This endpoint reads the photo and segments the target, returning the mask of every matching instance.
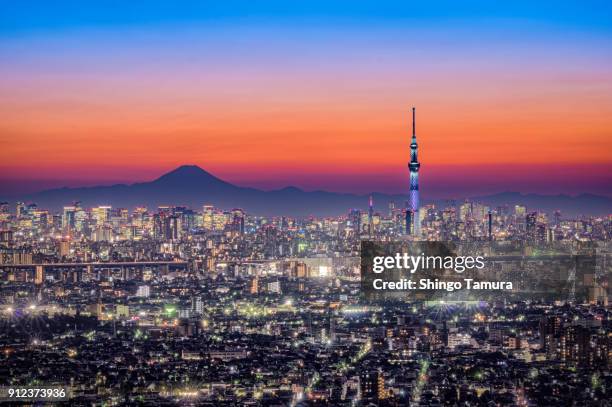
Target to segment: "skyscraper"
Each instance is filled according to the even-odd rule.
[[[66,231],[68,231],[74,228],[76,223],[76,216],[77,207],[73,205],[74,206],[65,206],[63,209],[62,224],[62,228]]]
[[[351,227],[356,235],[359,235],[361,231],[361,211],[357,209],[351,209],[349,216],[350,227]]]
[[[369,197],[368,217],[368,234],[371,235],[373,231],[373,217],[374,213],[373,204],[373,198],[371,194]]]
[[[415,124],[415,109],[413,106],[412,111],[412,137],[410,147],[410,161],[408,165],[410,173],[410,196],[409,203],[406,214],[406,233],[418,236],[420,235],[420,220],[418,215],[419,207],[419,196],[418,173],[420,166],[417,155],[418,147],[416,139]]]

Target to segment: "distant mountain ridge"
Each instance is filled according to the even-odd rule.
[[[550,195],[543,195],[531,193],[525,194],[518,192],[502,192],[490,195],[470,197],[471,200],[481,202],[494,208],[503,205],[522,205],[526,206],[528,210],[538,210],[550,213],[559,210],[566,215],[593,215],[600,216],[612,214],[612,198],[604,196],[592,194],[581,194],[574,196],[564,194]]]
[[[363,195],[322,191],[305,191],[292,186],[270,191],[265,191],[253,188],[237,186],[227,182],[194,165],[183,165],[149,182],[103,186],[52,189],[17,197],[1,197],[5,200],[35,202],[41,207],[58,210],[74,201],[81,201],[83,206],[88,207],[106,204],[116,207],[126,207],[145,206],[152,208],[162,205],[182,205],[199,208],[206,203],[225,209],[240,207],[253,214],[271,216],[277,215],[298,216],[334,216],[345,214],[352,208],[366,209],[368,194]],[[527,206],[529,210],[541,210],[550,213],[558,209],[565,215],[571,216],[582,215],[606,215],[612,212],[612,198],[589,194],[583,194],[578,196],[525,194],[514,192],[504,192],[495,194],[468,198],[493,207],[519,204]],[[373,193],[376,210],[382,213],[387,213],[390,202],[394,202],[398,207],[402,207],[409,196],[377,193]],[[446,206],[447,200],[425,201],[424,204],[431,203]],[[460,203],[464,198],[454,200]]]

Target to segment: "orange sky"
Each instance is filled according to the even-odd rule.
[[[452,175],[452,168],[489,168],[503,163],[506,176],[515,172],[523,177],[534,176],[533,169],[548,165],[547,177],[553,177],[560,165],[576,165],[584,169],[580,176],[596,179],[599,193],[610,179],[612,140],[612,77],[608,53],[602,53],[599,42],[582,51],[580,44],[536,43],[526,49],[516,43],[500,49],[476,42],[464,49],[450,44],[432,48],[411,48],[384,31],[362,50],[358,40],[339,40],[311,46],[274,40],[255,53],[247,43],[218,52],[202,46],[203,57],[189,46],[175,51],[168,44],[140,46],[138,40],[128,38],[124,47],[119,37],[93,36],[92,43],[63,37],[16,39],[6,42],[1,50],[13,56],[0,72],[0,180],[58,180],[92,182],[148,180],[180,164],[196,164],[232,182],[276,188],[291,183],[308,188],[347,190],[342,185],[349,175],[369,180],[360,190],[371,190],[377,187],[376,177],[396,177],[400,182],[386,189],[401,192],[408,158],[409,108],[417,106],[417,132],[424,173],[430,169],[442,178],[443,169]],[[561,188],[564,180],[558,176],[555,182]],[[567,192],[580,192],[573,185]],[[506,189],[500,177],[500,189]]]
[[[152,101],[131,100],[130,96],[107,101],[66,96],[35,96],[0,106],[2,141],[2,165],[6,170],[32,173],[57,169],[92,167],[165,167],[190,162],[221,171],[238,167],[265,171],[276,168],[303,170],[316,166],[332,170],[346,168],[355,170],[382,169],[407,160],[409,100],[417,101],[417,126],[422,158],[428,165],[506,163],[610,163],[610,132],[612,125],[612,92],[608,89],[594,89],[584,85],[568,94],[555,95],[554,89],[539,89],[540,94],[526,98],[512,83],[505,88],[516,93],[492,95],[485,90],[467,96],[468,86],[436,98],[421,94],[411,99],[392,94],[387,98],[352,99],[347,94],[313,95],[309,101],[300,96],[283,95],[276,103],[250,95],[242,100],[178,100],[148,91]],[[54,89],[40,89],[43,95],[56,93]]]

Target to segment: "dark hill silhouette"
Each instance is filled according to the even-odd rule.
[[[263,215],[318,216],[335,216],[346,213],[352,208],[366,209],[368,195],[347,194],[322,191],[305,191],[295,187],[290,187],[269,191],[237,186],[218,178],[199,167],[194,165],[183,165],[150,182],[135,183],[130,185],[121,184],[105,186],[51,189],[24,196],[2,198],[13,202],[18,200],[35,202],[41,207],[58,210],[74,201],[81,201],[83,206],[88,207],[106,204],[116,207],[126,207],[131,208],[142,205],[152,208],[162,205],[183,205],[198,209],[205,204],[211,204],[224,209],[239,207],[253,214]],[[505,192],[496,194],[478,197],[473,199],[491,206],[522,204],[533,210],[537,209],[549,212],[559,209],[566,215],[604,215],[612,212],[612,199],[601,196],[585,194],[574,197],[563,195],[552,196],[532,194],[525,195],[515,192]],[[387,214],[389,202],[395,202],[398,207],[402,207],[407,198],[407,195],[393,195],[373,193],[376,210]],[[432,202],[446,205],[445,201]]]
[[[185,186],[192,182],[202,184],[206,184],[208,188],[237,188],[237,187],[216,177],[203,169],[195,165],[183,165],[161,176],[148,184],[152,184],[169,187]]]

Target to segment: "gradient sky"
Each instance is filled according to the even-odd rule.
[[[230,182],[267,189],[295,185],[309,190],[406,192],[408,181],[409,108],[416,105],[423,195],[425,199],[507,191],[575,194],[585,192],[612,195],[612,6],[610,2],[515,2],[503,8],[488,2],[286,2],[227,1],[219,2],[104,2],[0,2],[0,189],[7,193],[51,187],[149,180],[181,164],[196,164]]]

